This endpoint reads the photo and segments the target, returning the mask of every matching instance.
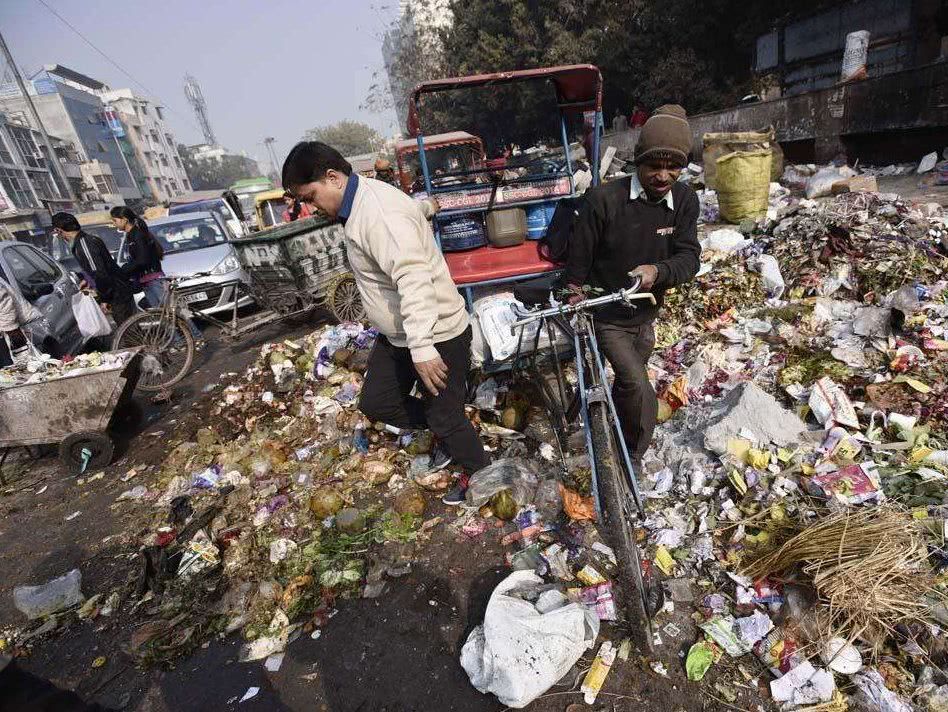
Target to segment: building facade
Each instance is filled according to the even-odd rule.
[[[400,131],[404,131],[407,121],[409,94],[419,81],[435,78],[424,76],[423,64],[419,63],[418,53],[428,54],[441,51],[438,32],[451,26],[453,17],[447,0],[399,0],[399,15],[383,36],[382,53],[394,110],[398,121]]]
[[[52,167],[51,161],[56,160],[77,197],[82,186],[77,154],[69,151],[60,139],[50,137],[56,156],[52,160],[39,132],[0,113],[0,224],[7,237],[27,238],[40,234],[49,223],[52,214],[61,210],[74,210],[77,206],[70,200],[68,190]]]
[[[106,112],[115,127],[114,119],[118,119],[121,125],[115,131],[123,131],[134,151],[136,160],[144,173],[147,195],[153,203],[164,203],[191,191],[191,184],[177,149],[178,144],[170,128],[165,121],[163,107],[137,95],[129,89],[103,90],[99,94],[106,106]]]
[[[83,192],[98,193],[98,202],[114,204],[118,202],[136,206],[142,204],[145,197],[142,190],[147,184],[134,150],[127,137],[118,135],[114,124],[110,124],[105,105],[97,93],[108,89],[103,83],[59,65],[50,65],[32,77],[29,89],[36,109],[48,133],[56,136],[74,149],[83,164],[93,164],[82,169],[81,176],[85,183]],[[16,122],[29,124],[32,120],[24,99],[15,86],[0,88],[0,108]],[[99,190],[99,186],[106,186],[111,191],[105,194]],[[110,185],[106,176],[110,176],[114,186]]]

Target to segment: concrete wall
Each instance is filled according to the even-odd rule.
[[[841,152],[856,151],[858,146],[872,146],[874,136],[882,141],[894,132],[912,132],[919,137],[919,145],[931,144],[930,150],[939,150],[948,144],[948,63],[938,63],[849,84],[783,98],[692,116],[690,120],[694,134],[693,155],[700,159],[703,148],[702,136],[707,132],[751,131],[774,125],[778,142],[790,144],[788,154],[792,154],[795,142],[806,142],[814,155],[809,160],[825,163]],[[906,160],[900,156],[888,160]]]

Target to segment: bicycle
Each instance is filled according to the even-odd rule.
[[[578,415],[584,425],[586,446],[591,467],[591,487],[598,521],[615,548],[620,569],[635,582],[637,612],[644,625],[645,644],[651,651],[654,637],[653,617],[661,597],[661,590],[654,578],[651,567],[641,556],[631,522],[634,516],[641,524],[645,518],[644,506],[626,442],[622,432],[608,383],[604,360],[598,346],[591,310],[603,305],[621,302],[634,309],[636,300],[655,302],[654,294],[637,291],[642,283],[637,279],[630,288],[570,305],[565,304],[535,311],[522,310],[515,315],[521,318],[511,325],[511,334],[520,333],[513,365],[514,377],[526,364],[531,370],[552,423],[564,473],[566,473],[567,431]],[[566,335],[571,343],[579,382],[569,397],[561,363],[556,330]],[[553,361],[557,393],[553,393],[549,380],[540,372],[539,359],[546,357]],[[529,355],[523,355],[525,328],[536,322],[537,326]],[[549,341],[549,351],[540,349],[540,340],[545,331]]]
[[[112,350],[139,348],[143,349],[143,359],[137,388],[145,392],[161,393],[180,381],[188,372],[192,364],[195,350],[195,341],[188,325],[188,317],[179,304],[186,304],[187,288],[182,288],[177,284],[184,278],[169,278],[166,298],[159,307],[146,309],[128,318],[118,327],[112,342]]]

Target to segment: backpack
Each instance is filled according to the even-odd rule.
[[[580,210],[582,206],[583,196],[573,196],[559,200],[545,236],[539,240],[539,252],[542,257],[550,262],[560,265],[565,264],[567,260],[569,242]]]

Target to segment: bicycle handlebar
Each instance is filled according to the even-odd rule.
[[[516,329],[548,317],[560,315],[570,315],[608,304],[620,301],[635,309],[634,300],[647,300],[654,306],[656,302],[654,295],[650,292],[637,292],[642,280],[638,277],[629,288],[620,290],[614,293],[585,300],[572,305],[567,304],[531,312],[524,312],[526,317],[511,324],[511,334],[516,333]]]

